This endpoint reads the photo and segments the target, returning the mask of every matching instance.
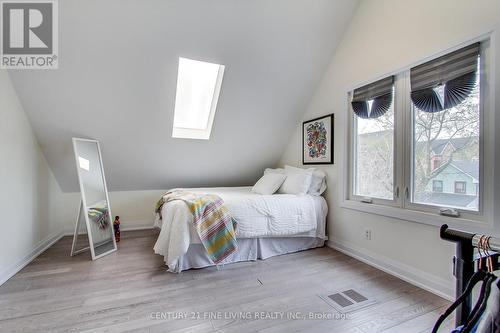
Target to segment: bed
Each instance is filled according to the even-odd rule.
[[[208,193],[215,194],[221,197],[230,212],[237,222],[236,234],[238,247],[237,251],[225,259],[221,264],[270,258],[269,257],[323,246],[326,239],[325,230],[327,207],[325,199],[321,196],[305,194],[301,195],[285,194],[261,195],[252,192],[252,187],[222,187],[218,188],[192,188],[183,190],[201,194]],[[162,219],[156,218],[154,225],[162,229],[154,246],[155,253],[163,256],[169,271],[177,273],[188,269],[215,266],[207,254],[193,225],[193,217],[185,203],[179,200],[166,203],[161,209]]]

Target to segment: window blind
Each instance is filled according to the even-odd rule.
[[[422,111],[431,113],[445,110],[453,107],[459,104],[471,94],[476,85],[478,62],[480,43],[476,43],[463,48],[438,58],[415,67],[411,68],[410,72],[411,92],[411,98],[415,106]]]
[[[383,79],[361,87],[354,90],[351,103],[353,111],[359,118],[377,118],[388,112],[393,100],[393,92],[394,76],[390,76]]]

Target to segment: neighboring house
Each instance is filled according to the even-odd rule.
[[[469,138],[462,138],[444,139],[440,139],[434,140],[431,144],[431,166],[432,170],[436,170],[438,168],[444,163],[452,158],[453,153],[466,149],[469,147],[474,140],[477,140],[477,137],[473,137]]]
[[[478,193],[479,175],[479,161],[475,160],[471,161],[452,161],[442,166],[434,171],[432,176],[427,185],[426,191],[438,193],[450,193],[470,195],[474,196]]]
[[[471,161],[452,161],[434,170],[432,176],[427,184],[425,193],[421,194],[422,200],[429,201],[439,204],[446,205],[453,203],[460,203],[460,206],[467,207],[476,207],[478,204],[477,200],[479,188],[479,160],[473,160]]]
[[[416,201],[424,203],[431,202],[438,205],[449,206],[478,208],[479,176],[479,161],[477,157],[478,137],[471,137],[469,138],[439,139],[433,141],[428,148],[425,142],[420,142],[416,149],[425,152],[429,148],[431,174],[424,191],[416,194]]]

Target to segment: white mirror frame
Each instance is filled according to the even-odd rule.
[[[104,170],[101,151],[99,141],[90,139],[76,138],[72,138],[76,166],[81,195],[81,200],[77,217],[71,251],[71,256],[76,255],[90,248],[92,260],[96,260],[117,250],[117,246],[113,226],[113,221],[106,180]],[[111,231],[113,243],[113,248],[106,252],[100,254],[96,256],[92,236],[89,217],[87,212],[88,208],[80,170],[76,143],[79,141],[96,143],[99,157],[99,161],[102,173],[102,177],[106,199],[108,216],[112,229]],[[81,218],[81,214],[83,214],[85,218],[89,246],[78,250],[76,248]]]

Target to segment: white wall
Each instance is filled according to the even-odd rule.
[[[335,113],[335,165],[321,167],[329,174],[327,199],[330,207],[328,227],[332,245],[380,266],[416,283],[443,294],[453,294],[453,282],[451,260],[455,250],[451,244],[440,240],[436,227],[364,213],[339,207],[342,196],[342,165],[347,144],[345,140],[347,105],[346,91],[353,86],[363,83],[404,67],[491,31],[500,32],[500,2],[496,0],[421,0],[417,1],[397,0],[365,0],[359,6],[320,84],[303,117],[307,120],[324,114]],[[301,165],[301,126],[298,125],[281,160],[281,164]],[[497,53],[493,79],[500,84],[499,43],[496,35],[492,44],[492,51]],[[496,145],[500,148],[500,117],[496,116]],[[367,242],[364,238],[364,229],[372,229],[372,240]],[[500,188],[500,177],[496,177],[496,189]],[[496,154],[496,165],[500,165],[500,154]],[[495,92],[496,99],[500,100],[498,85]]]
[[[13,88],[7,71],[0,69],[0,153],[2,157],[0,165],[0,231],[0,285],[26,264],[42,250],[62,235],[63,226],[61,222],[61,211],[57,208],[61,205],[62,193],[42,153],[29,122]]]

